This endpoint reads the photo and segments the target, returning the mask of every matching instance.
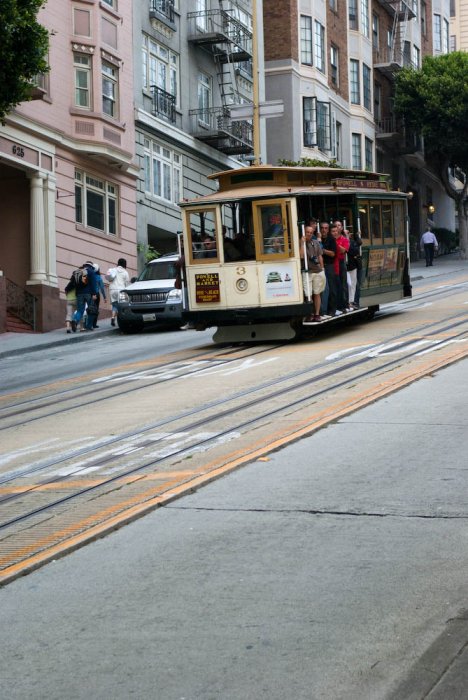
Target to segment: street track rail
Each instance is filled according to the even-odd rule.
[[[256,424],[267,424],[278,413],[294,414],[298,408],[309,407],[322,397],[332,395],[342,388],[390,371],[421,353],[421,347],[414,348],[416,331],[410,330],[388,339],[387,344],[399,344],[400,354],[394,358],[376,363],[374,358],[365,356],[354,359],[326,360],[311,367],[298,370],[175,415],[166,417],[138,429],[56,457],[4,475],[0,480],[0,492],[9,486],[14,491],[0,496],[3,516],[0,525],[0,550],[6,551],[0,558],[0,581],[2,570],[7,572],[30,558],[32,552],[46,552],[78,530],[76,524],[60,527],[61,522],[68,519],[67,506],[92,496],[85,507],[88,528],[133,507],[136,499],[148,499],[148,480],[156,468],[181,459],[197,450],[208,448],[222,438]],[[162,440],[143,436],[162,428],[189,433],[202,427],[213,426],[213,432],[208,436],[193,439],[187,444],[158,457],[148,459],[147,450],[152,450]],[[468,315],[464,312],[427,325],[422,335],[426,338],[445,335],[433,343],[433,348],[442,347],[450,340],[465,339],[468,333]],[[34,484],[25,487],[24,479],[93,454],[97,455],[83,466],[58,479],[44,478]],[[136,441],[135,447],[142,450],[140,459],[129,468],[124,468],[129,454],[109,456],[103,453],[106,448],[130,440]],[[76,484],[92,468],[102,466],[118,470],[110,476],[96,479],[93,483]],[[149,492],[163,493],[174,485],[170,477]],[[262,408],[274,400],[287,396],[287,401],[266,410]],[[251,347],[250,351],[258,353],[282,347],[283,343],[275,348]],[[20,546],[26,529],[32,544]],[[188,473],[177,482],[191,482],[194,473]],[[69,492],[57,498],[54,490],[66,488]],[[121,490],[123,486],[131,492],[131,498],[125,498]],[[114,399],[115,393],[97,400]],[[231,419],[238,415],[235,425]]]

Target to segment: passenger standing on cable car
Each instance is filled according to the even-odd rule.
[[[303,288],[306,299],[312,296],[313,308],[313,314],[305,318],[305,322],[319,322],[322,320],[320,314],[321,296],[326,282],[321,247],[317,239],[312,238],[314,229],[310,226],[306,226],[304,230],[304,236],[301,240],[300,249],[301,264],[303,283]],[[305,253],[307,257],[307,265],[304,265]]]
[[[335,272],[338,278],[337,283],[337,309],[344,313],[348,310],[349,305],[348,294],[346,258],[350,243],[349,240],[349,232],[345,230],[341,221],[337,220],[334,222],[337,229],[337,234],[336,238],[337,244],[337,255],[335,259]]]
[[[334,262],[337,251],[337,246],[335,238],[333,234],[333,226],[331,231],[329,224],[324,222],[321,226],[322,234],[323,256],[325,273],[327,282],[328,293],[327,298],[322,300],[322,306],[324,313],[330,316],[335,316],[337,307],[337,296],[336,277],[334,269]]]

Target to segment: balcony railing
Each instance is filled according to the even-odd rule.
[[[174,24],[174,0],[150,0],[150,17],[160,18],[164,18],[172,24]]]
[[[224,10],[209,10],[207,11],[191,12],[187,14],[188,26],[188,41],[203,45],[230,45],[225,47],[225,51],[229,56],[229,61],[236,62],[249,60],[252,56],[252,34],[243,24]],[[223,49],[218,47],[217,54]]]
[[[36,297],[12,281],[8,279],[6,281],[6,305],[7,311],[32,327],[32,331],[36,329]]]
[[[176,97],[156,86],[151,86],[152,102],[152,112],[155,116],[162,117],[175,124],[176,119],[175,98]]]
[[[253,133],[252,124],[248,121],[232,121],[229,111],[226,107],[216,107],[204,109],[190,110],[189,114],[191,119],[191,133],[198,139],[226,154],[250,154],[253,150]]]

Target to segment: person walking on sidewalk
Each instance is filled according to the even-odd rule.
[[[436,237],[433,232],[429,229],[422,234],[420,241],[420,249],[424,248],[426,262],[426,266],[433,266],[434,253],[438,248],[438,242]]]
[[[111,325],[115,327],[118,308],[119,292],[130,284],[130,280],[129,275],[126,269],[126,259],[120,258],[117,263],[117,267],[111,268],[106,272],[106,278],[109,282],[109,292],[112,309]]]
[[[99,310],[101,295],[105,302],[106,300],[106,292],[104,284],[102,277],[100,273],[100,268],[98,264],[94,262],[94,267],[96,278],[97,293],[96,304],[96,312],[93,316],[92,322],[93,328],[98,328],[97,322],[99,313]]]
[[[81,321],[87,306],[96,300],[98,291],[96,277],[94,267],[92,262],[86,261],[81,269],[81,274],[77,280],[76,284],[77,308],[71,321],[72,331],[76,332],[77,324]],[[84,330],[89,331],[93,331],[92,317],[87,315],[85,323]]]

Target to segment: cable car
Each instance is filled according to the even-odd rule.
[[[217,326],[214,342],[266,341],[291,339],[300,334],[311,311],[310,298],[305,298],[301,272],[301,240],[305,223],[313,217],[319,222],[341,221],[350,233],[357,232],[361,238],[360,308],[356,313],[372,314],[383,304],[412,295],[409,274],[409,243],[406,193],[390,190],[387,176],[376,173],[328,167],[293,167],[260,165],[218,173],[210,177],[218,182],[218,191],[196,199],[180,202],[183,213],[183,264],[182,284],[185,303],[184,318],[200,330]]]

